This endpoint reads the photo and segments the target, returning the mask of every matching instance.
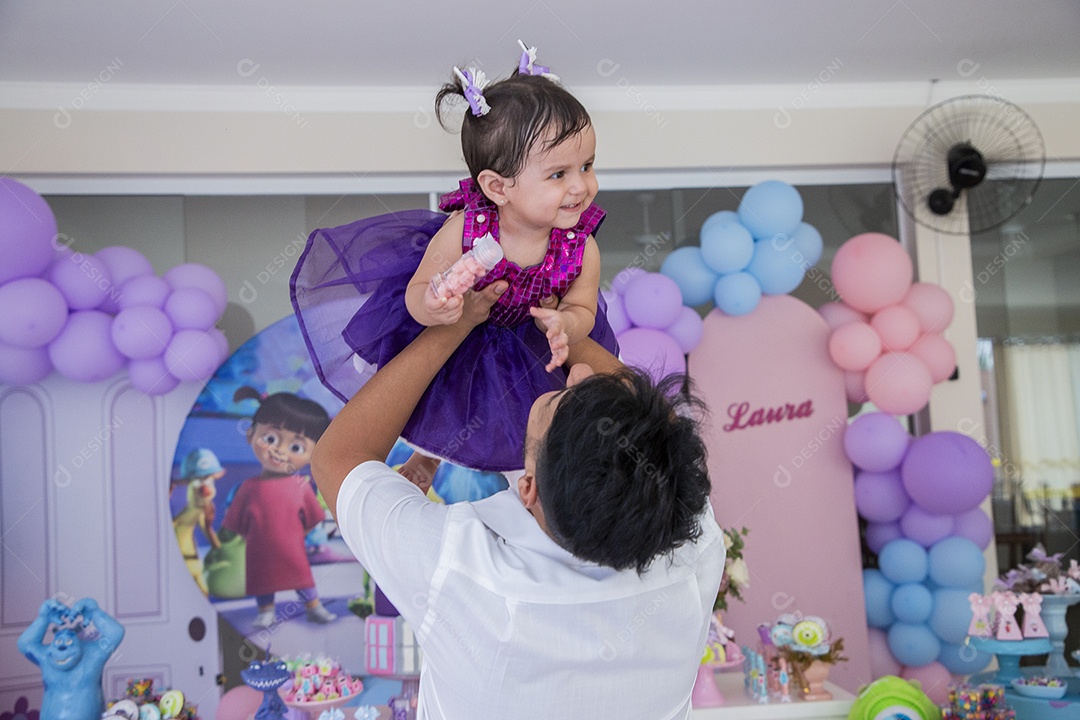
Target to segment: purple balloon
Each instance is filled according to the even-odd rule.
[[[159,395],[169,392],[177,386],[180,381],[169,373],[162,358],[158,357],[144,360],[132,360],[128,365],[129,380],[134,388],[149,395]]]
[[[900,520],[900,528],[904,536],[927,548],[944,539],[952,534],[954,524],[952,515],[938,515],[928,512],[917,505],[911,505]]]
[[[36,383],[45,378],[52,372],[53,368],[48,356],[48,350],[44,347],[28,348],[20,347],[0,342],[0,384],[21,385],[28,385]]]
[[[663,329],[673,324],[678,318],[682,308],[682,294],[674,280],[660,273],[642,273],[633,278],[627,285],[622,295],[627,316],[636,327]]]
[[[915,503],[931,513],[946,515],[960,514],[978,506],[991,490],[994,475],[990,457],[980,445],[968,436],[953,431],[938,431],[916,438],[911,444],[902,464],[901,473],[904,488]]]
[[[0,177],[0,259],[0,284],[13,279],[40,275],[49,265],[54,256],[54,243],[57,236],[57,223],[51,208],[41,196],[28,187],[8,177]]]
[[[702,339],[703,333],[703,320],[694,309],[689,307],[683,307],[676,321],[666,329],[667,333],[673,337],[685,354],[689,353],[695,349]]]
[[[134,277],[153,274],[153,268],[148,259],[141,253],[133,248],[122,246],[111,246],[103,249],[95,253],[95,257],[103,263],[108,271],[115,288],[122,288],[125,282]],[[119,292],[114,292],[109,295],[101,307],[104,311],[115,314],[120,309],[118,304]]]
[[[214,301],[218,319],[224,314],[227,304],[227,288],[224,282],[216,272],[207,266],[196,263],[187,263],[170,269],[163,274],[163,278],[174,291],[183,288],[197,288],[207,293]]]
[[[169,373],[182,381],[199,381],[209,379],[220,365],[223,359],[220,355],[218,342],[205,331],[191,330],[181,330],[175,334],[169,344],[164,356],[165,365]]]
[[[111,336],[112,317],[104,312],[93,310],[72,312],[60,334],[48,347],[49,358],[58,373],[69,379],[82,382],[98,382],[109,378],[124,366],[125,359],[112,343]]]
[[[611,289],[621,296],[623,295],[628,284],[636,277],[646,272],[639,267],[628,267],[616,274],[611,283]]]
[[[68,308],[63,295],[49,281],[39,278],[19,278],[0,286],[0,333],[0,341],[20,347],[33,348],[45,346],[59,334],[67,320]]]
[[[121,286],[118,301],[119,309],[125,309],[136,306],[150,306],[162,309],[172,290],[167,281],[152,275],[144,275],[129,279]]]
[[[207,293],[199,288],[189,287],[174,290],[166,301],[164,309],[176,330],[190,329],[199,330],[207,330],[214,326],[219,317],[214,299]]]
[[[872,522],[867,525],[865,533],[866,541],[867,545],[872,552],[879,554],[888,543],[903,537],[903,535],[898,522],[874,523]]]
[[[952,534],[958,537],[962,537],[972,541],[982,550],[986,549],[994,535],[994,525],[989,516],[977,507],[964,513],[954,516],[954,525]]]
[[[633,328],[618,336],[621,360],[627,365],[645,370],[656,381],[670,374],[685,372],[685,360],[683,351],[671,336],[660,330],[645,328]]]
[[[207,331],[208,335],[217,343],[219,356],[222,358],[222,362],[229,357],[229,343],[227,338],[221,330],[215,327]]]
[[[104,263],[93,256],[80,253],[73,253],[55,262],[50,268],[49,277],[63,295],[72,310],[90,310],[100,307],[110,296],[117,297],[119,292],[110,277]]]
[[[903,488],[899,471],[877,472],[861,471],[856,476],[854,485],[855,503],[860,516],[871,522],[896,522],[907,510],[912,502]]]
[[[112,321],[111,338],[117,349],[128,358],[142,360],[160,356],[165,350],[174,333],[174,328],[168,316],[161,310],[151,306],[135,306],[121,310]]]
[[[876,412],[863,415],[855,419],[847,429],[844,435],[844,451],[853,464],[864,470],[882,472],[899,467],[911,441],[910,435],[895,417],[886,413]]]
[[[602,291],[604,297],[607,304],[606,311],[608,322],[611,327],[613,332],[617,335],[631,328],[632,324],[626,314],[621,296],[612,289]]]

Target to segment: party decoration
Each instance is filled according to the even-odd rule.
[[[914,624],[920,624],[929,620],[934,606],[934,598],[930,590],[922,583],[907,583],[896,587],[891,596],[890,602],[893,613],[897,621]]]
[[[873,313],[885,307],[899,303],[907,294],[911,286],[913,275],[913,264],[909,255],[895,239],[881,233],[865,233],[851,238],[838,249],[831,266],[833,283],[845,304],[859,311]]]
[[[882,472],[898,468],[906,453],[912,438],[897,419],[885,413],[867,413],[856,418],[848,427],[843,439],[845,452],[854,465],[866,471]]]
[[[887,632],[889,648],[895,658],[906,666],[913,667],[923,666],[935,661],[941,650],[941,642],[926,625],[897,622],[892,625]]]
[[[738,212],[720,211],[708,217],[699,231],[700,247],[678,247],[664,262],[660,271],[678,284],[685,305],[696,306],[712,301],[724,314],[738,316],[753,312],[763,295],[788,294],[800,285],[807,270],[820,260],[823,250],[823,240],[816,229],[802,221],[803,203],[798,191],[786,183],[770,180],[749,188],[740,202]]]
[[[899,472],[894,471],[882,472],[861,471],[856,476],[854,485],[856,506],[860,516],[872,522],[880,523],[897,521],[903,517],[912,503],[903,488]]]
[[[913,441],[902,463],[902,478],[905,489],[915,503],[931,513],[944,514],[960,514],[975,508],[989,493],[993,484],[993,467],[989,456],[979,444],[966,435],[949,431],[929,433]]]
[[[205,381],[228,354],[228,342],[216,325],[227,306],[227,287],[210,267],[190,262],[168,270],[163,277],[155,276],[149,260],[136,249],[113,245],[89,256],[57,243],[57,223],[45,200],[25,186],[7,178],[0,178],[0,253],[6,258],[0,271],[0,306],[5,309],[0,321],[0,384],[31,384],[45,379],[52,371],[77,382],[98,382],[109,378],[127,365],[132,386],[145,393],[160,394],[171,391],[181,380]],[[674,322],[680,311],[677,288],[666,287],[667,306],[646,302],[645,315],[665,309]],[[694,337],[694,328],[680,326],[680,337],[687,343]],[[614,320],[630,325],[620,304],[613,311]]]
[[[18,647],[25,657],[40,668],[45,691],[40,716],[46,720],[98,720],[105,708],[102,680],[104,665],[117,648],[124,635],[124,628],[90,598],[83,598],[70,607],[50,598],[41,604],[38,615],[19,637]],[[98,635],[90,638],[84,633],[91,623]],[[45,644],[44,639],[50,627],[53,631],[51,643]]]
[[[678,318],[683,305],[681,292],[674,280],[660,273],[643,273],[633,278],[627,285],[622,297],[627,317],[636,327],[643,328],[663,329],[674,323]]]
[[[916,505],[911,505],[904,513],[900,520],[900,527],[904,536],[917,542],[924,547],[929,548],[952,534],[954,526],[953,517],[946,515],[937,515],[929,512]]]
[[[0,266],[0,284],[19,278],[37,276],[47,269],[54,256],[54,246],[57,236],[57,225],[54,214],[44,199],[30,188],[8,177],[0,177],[0,257],[4,258]]]

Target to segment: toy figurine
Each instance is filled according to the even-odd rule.
[[[778,677],[780,692],[780,701],[783,703],[790,703],[791,699],[789,690],[790,686],[790,677],[786,659],[782,655],[778,659],[779,670]]]
[[[996,631],[996,639],[1005,641],[1022,640],[1023,636],[1015,618],[1015,613],[1018,607],[1017,597],[1012,591],[995,593],[995,601],[996,615],[995,619]]]
[[[288,709],[276,690],[292,677],[285,664],[282,660],[271,660],[268,647],[266,660],[261,662],[257,660],[252,661],[247,668],[241,671],[241,678],[247,686],[264,693],[264,699],[255,714],[255,720],[283,720]]]
[[[1037,593],[1024,593],[1019,596],[1019,603],[1024,609],[1023,632],[1023,638],[1044,638],[1049,637],[1048,630],[1041,618],[1041,607],[1043,600],[1042,595]]]
[[[991,631],[990,613],[993,606],[993,598],[976,593],[971,593],[968,598],[972,611],[972,617],[967,634],[972,637],[989,638]]]
[[[78,600],[71,608],[52,598],[41,603],[38,616],[19,637],[18,648],[31,662],[41,667],[44,695],[40,716],[41,720],[98,720],[105,708],[102,680],[104,666],[123,638],[125,630],[115,619],[100,609],[92,598]],[[43,641],[50,626],[54,627],[52,643],[46,645]]]

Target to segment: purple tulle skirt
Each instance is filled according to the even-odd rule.
[[[345,402],[380,368],[420,334],[424,327],[411,318],[405,304],[405,290],[431,239],[446,220],[446,215],[419,209],[364,219],[341,227],[313,231],[291,277],[292,303],[316,370],[324,385]],[[521,469],[526,422],[531,405],[540,394],[565,387],[566,373],[562,368],[550,373],[544,371],[551,354],[545,334],[530,320],[511,328],[484,323],[474,329],[434,378],[401,434],[407,441],[425,451],[465,467],[489,471]],[[615,355],[618,351],[615,335],[607,321],[604,300],[600,296],[596,321],[590,337]]]

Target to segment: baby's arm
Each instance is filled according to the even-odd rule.
[[[406,306],[412,318],[422,325],[429,326],[454,323],[462,314],[462,297],[436,298],[430,290],[430,282],[433,277],[451,267],[462,255],[462,240],[464,224],[464,215],[459,212],[450,216],[439,231],[432,238],[416,271],[410,280],[405,293]]]
[[[569,345],[577,343],[588,336],[595,324],[600,272],[600,255],[594,239],[590,235],[583,251],[582,270],[559,303],[557,309],[532,308],[531,312],[541,330],[545,330],[552,352],[552,359],[547,368],[549,371],[563,364],[566,359]]]

